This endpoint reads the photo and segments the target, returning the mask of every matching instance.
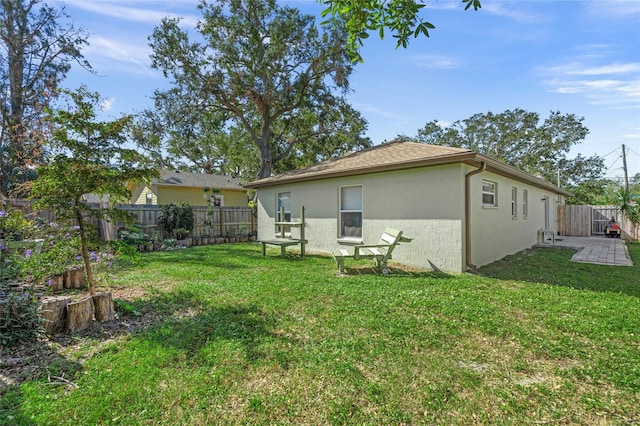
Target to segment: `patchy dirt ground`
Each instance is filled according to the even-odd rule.
[[[61,333],[54,335],[43,335],[36,339],[19,345],[7,348],[0,348],[0,393],[5,387],[42,377],[48,377],[50,381],[63,381],[67,379],[60,376],[60,371],[73,371],[79,369],[84,361],[88,359],[104,345],[114,340],[130,334],[134,334],[159,322],[161,318],[149,314],[138,316],[131,315],[119,317],[115,320],[103,323],[94,323],[89,329],[72,335]],[[111,288],[112,298],[130,302],[145,296],[140,289],[122,288]]]

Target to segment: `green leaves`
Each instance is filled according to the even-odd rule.
[[[436,120],[427,123],[424,128],[419,130],[415,139],[424,143],[467,148],[498,160],[536,176],[540,176],[552,183],[558,183],[558,169],[562,171],[561,187],[570,187],[584,181],[601,177],[604,166],[602,159],[597,156],[586,158],[579,155],[571,160],[566,157],[571,148],[582,141],[589,131],[583,124],[584,119],[571,114],[562,114],[558,112],[551,112],[550,116],[541,123],[539,114],[518,108],[498,113],[480,113],[456,122],[445,128],[441,127]]]
[[[425,5],[422,1],[410,0],[368,0],[355,2],[348,0],[325,0],[321,2],[328,7],[321,12],[322,18],[331,17],[322,21],[323,25],[336,21],[343,22],[348,34],[345,47],[350,54],[353,62],[364,62],[359,53],[359,49],[363,44],[363,40],[369,37],[369,31],[377,31],[380,38],[384,40],[385,30],[390,30],[392,37],[397,39],[397,47],[407,48],[411,35],[415,38],[421,35],[429,37],[429,29],[436,29],[433,24],[423,19],[420,14]],[[473,6],[474,10],[480,9],[481,5],[479,0],[462,0],[467,10]]]
[[[466,3],[465,10],[467,10],[471,7],[473,6],[475,11],[481,8],[481,4],[479,0],[462,0],[464,4],[465,3]]]
[[[0,2],[0,192],[6,193],[19,189],[20,184],[33,179],[35,167],[45,161],[46,153],[43,147],[46,136],[45,110],[57,96],[57,90],[74,61],[91,72],[91,67],[79,51],[87,42],[83,30],[74,27],[63,8],[56,9],[40,1],[12,0]]]
[[[78,221],[82,243],[82,252],[89,279],[89,291],[94,291],[87,249],[87,226],[84,220],[88,217],[121,219],[113,209],[92,209],[83,200],[84,194],[109,195],[111,204],[125,199],[131,195],[126,185],[144,181],[158,175],[157,171],[146,164],[146,159],[134,151],[123,146],[127,139],[126,134],[130,119],[126,116],[110,122],[95,121],[95,111],[101,100],[97,93],[89,92],[84,86],[73,92],[65,91],[74,105],[67,110],[62,109],[51,112],[49,118],[52,123],[52,146],[56,154],[49,162],[38,169],[38,179],[32,183],[30,196],[36,209],[49,208],[54,212],[58,220],[73,219]]]
[[[636,200],[637,196],[631,189],[624,188],[620,188],[616,194],[617,198],[617,202],[618,208],[634,225],[640,224],[640,206],[638,205]]]
[[[294,163],[298,153],[340,132],[348,133],[357,126],[342,128],[326,125],[320,118],[341,110],[353,65],[343,47],[348,36],[341,21],[329,20],[321,32],[315,25],[315,17],[301,14],[297,9],[281,6],[272,0],[219,0],[199,5],[204,16],[197,28],[201,42],[191,42],[186,32],[180,29],[174,21],[164,20],[151,37],[153,65],[174,80],[174,87],[169,91],[155,94],[159,112],[154,118],[169,147],[181,156],[180,161],[207,157],[207,161],[196,165],[205,170],[219,170],[229,173],[239,169],[250,179],[270,176],[277,166]],[[345,10],[343,4],[336,4],[328,14]],[[149,136],[155,152],[159,151],[155,137]],[[362,118],[351,114],[344,122]],[[362,143],[359,132],[354,143]],[[322,144],[322,156],[328,144]],[[149,129],[155,130],[150,122]]]

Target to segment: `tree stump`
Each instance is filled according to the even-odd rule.
[[[72,302],[67,305],[67,330],[71,332],[81,331],[87,328],[92,324],[94,311],[92,297],[86,297],[74,302]]]
[[[64,276],[62,275],[56,275],[52,277],[50,283],[51,281],[50,289],[53,291],[59,291],[63,289],[64,287]]]
[[[43,325],[47,333],[53,334],[64,329],[66,321],[66,308],[72,299],[69,297],[64,297],[62,298],[56,298],[44,299],[38,309],[39,313],[43,320]]]
[[[65,275],[65,279],[64,288],[84,288],[84,272],[83,268],[71,268],[66,271]]]
[[[107,321],[111,321],[115,319],[115,311],[112,299],[112,294],[109,292],[103,292],[94,294],[93,298],[95,317],[96,321],[103,322]]]
[[[71,283],[72,285],[71,280],[69,276],[69,272],[68,270],[63,273],[63,285],[64,289],[68,289],[72,288]]]

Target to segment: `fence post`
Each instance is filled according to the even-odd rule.
[[[220,233],[223,238],[225,234],[224,225],[224,217],[223,219],[224,213],[224,209],[221,205],[220,207]]]

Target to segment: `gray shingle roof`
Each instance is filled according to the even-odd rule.
[[[356,152],[307,167],[291,171],[283,174],[262,179],[248,183],[245,187],[257,187],[286,182],[370,173],[376,171],[393,170],[414,167],[425,164],[415,164],[427,161],[442,163],[455,162],[461,156],[474,155],[473,151],[465,149],[409,142],[390,142]]]
[[[245,188],[257,188],[289,183],[316,180],[344,176],[351,176],[377,172],[390,171],[437,165],[456,163],[464,163],[479,167],[481,163],[486,163],[488,171],[518,180],[568,196],[571,194],[541,179],[535,177],[517,169],[468,149],[449,147],[402,141],[395,141],[382,144],[337,158],[275,176],[261,179],[245,184]]]
[[[153,185],[162,186],[185,187],[219,189],[245,191],[240,179],[236,177],[206,174],[169,171],[162,171],[160,178],[151,180]]]

